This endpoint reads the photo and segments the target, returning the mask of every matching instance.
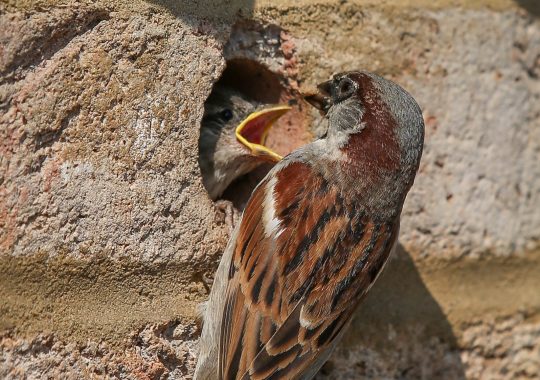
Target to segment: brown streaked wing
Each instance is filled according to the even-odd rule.
[[[353,199],[349,199],[333,184],[314,172],[307,163],[292,163],[262,182],[254,192],[246,208],[240,227],[229,278],[220,345],[220,374],[222,379],[245,379],[296,378],[309,368],[320,352],[330,346],[348,322],[357,304],[385,263],[397,234],[398,220],[393,223],[379,223],[371,219]],[[269,232],[264,219],[268,188],[274,184],[274,215],[279,221],[278,231]]]

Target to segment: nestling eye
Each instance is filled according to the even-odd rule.
[[[220,114],[221,118],[225,121],[230,121],[233,117],[233,112],[229,109],[224,109]]]

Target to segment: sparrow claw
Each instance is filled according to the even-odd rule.
[[[218,222],[223,223],[228,227],[230,233],[232,233],[238,219],[238,211],[234,207],[231,201],[221,199],[215,202],[215,206],[218,211],[216,215]]]
[[[209,277],[205,274],[201,274],[203,275],[201,276],[203,284],[208,293],[209,294],[214,281],[214,277]]]

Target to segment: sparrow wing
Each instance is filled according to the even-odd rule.
[[[357,304],[373,283],[386,262],[397,235],[399,221],[390,224],[377,222],[368,216],[364,209],[343,195],[338,188],[305,163],[295,162],[282,167],[264,180],[254,192],[246,208],[240,227],[235,250],[230,268],[220,342],[219,366],[221,379],[298,379],[324,363],[320,360],[330,349],[349,321]]]

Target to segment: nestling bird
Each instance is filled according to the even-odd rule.
[[[319,93],[305,98],[313,105],[320,109],[328,120],[328,131],[324,137],[289,154],[272,169],[253,192],[240,223],[231,239],[219,266],[204,316],[199,358],[195,375],[196,380],[237,379],[312,379],[328,358],[348,327],[354,312],[381,272],[397,239],[403,203],[417,172],[423,148],[424,126],[421,110],[413,98],[398,85],[368,72],[355,71],[335,75],[332,79],[319,85]]]
[[[204,185],[212,200],[216,200],[235,179],[251,171],[264,162],[276,162],[280,160],[281,156],[264,146],[266,135],[273,123],[291,108],[287,106],[265,106],[249,98],[230,87],[217,84],[206,103],[202,121],[199,142],[199,161]]]

